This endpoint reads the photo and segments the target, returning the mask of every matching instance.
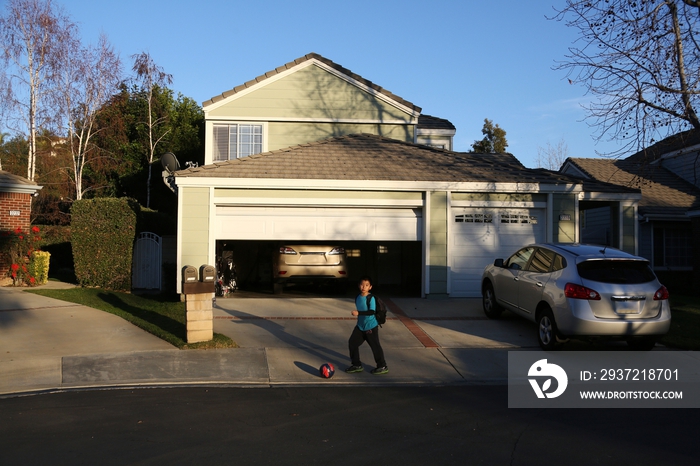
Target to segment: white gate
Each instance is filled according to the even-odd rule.
[[[161,290],[162,256],[162,238],[154,233],[148,232],[142,232],[138,237],[135,243],[133,257],[132,280],[132,289]]]

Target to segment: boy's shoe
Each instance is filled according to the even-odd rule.
[[[347,373],[355,373],[364,371],[362,366],[358,366],[352,365],[344,370]]]
[[[389,371],[387,366],[382,366],[384,367],[378,367],[372,370],[371,373],[375,375],[379,375],[388,373]]]

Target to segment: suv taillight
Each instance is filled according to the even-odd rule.
[[[599,293],[589,288],[579,285],[571,283],[567,283],[565,286],[565,296],[569,298],[577,299],[594,300],[600,300],[601,298]]]
[[[293,255],[298,253],[292,248],[288,247],[287,247],[280,247],[279,252],[281,254],[291,254]]]
[[[669,299],[669,293],[666,287],[662,285],[655,293],[653,299],[656,300],[665,300]]]

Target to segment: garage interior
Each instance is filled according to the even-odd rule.
[[[322,279],[316,281],[310,280],[289,283],[282,289],[273,287],[272,266],[273,256],[284,244],[298,244],[303,242],[297,241],[284,242],[277,240],[216,240],[216,258],[217,264],[230,256],[235,266],[238,288],[237,292],[269,294],[279,293],[288,294],[313,295],[354,296],[357,290],[356,286],[360,276],[369,275],[373,281],[373,291],[384,296],[405,297],[421,297],[422,261],[422,245],[420,241],[347,241],[331,242],[335,246],[345,247],[348,278],[343,285]],[[305,244],[331,244],[327,241],[304,241]],[[229,296],[235,297],[235,292]]]

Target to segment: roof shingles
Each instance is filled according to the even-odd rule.
[[[354,134],[291,147],[261,154],[178,171],[176,177],[262,178],[281,179],[368,180],[455,182],[534,183],[566,184],[581,182],[570,176],[545,170],[527,169],[512,154],[481,154],[453,152],[405,142],[369,134]]]
[[[639,212],[645,215],[656,215],[663,216],[684,215],[686,211],[700,208],[700,191],[691,184],[659,165],[648,164],[643,160],[626,159],[622,160],[616,160],[585,158],[572,158],[568,160],[588,176],[594,179],[625,187],[640,189],[642,193],[642,198],[639,204]]]

